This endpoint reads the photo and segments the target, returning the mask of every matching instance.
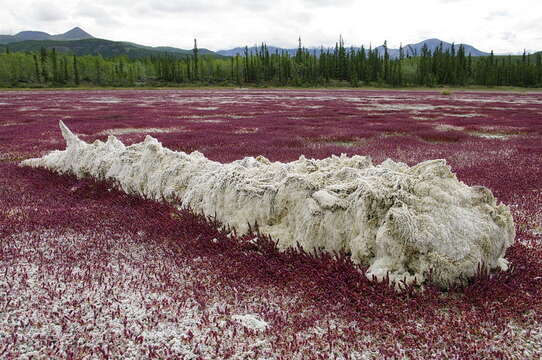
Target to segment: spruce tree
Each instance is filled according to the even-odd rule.
[[[235,65],[236,69],[235,72],[236,78],[236,82],[238,86],[241,86],[240,68],[239,63],[239,55],[238,53],[235,57]]]
[[[73,61],[74,77],[74,81],[75,85],[80,85],[79,71],[77,62],[77,58],[76,55],[73,55]]]
[[[383,45],[384,51],[384,65],[383,63],[384,69],[384,74],[383,79],[385,83],[388,83],[390,79],[390,70],[389,66],[390,66],[388,49],[387,45],[387,41],[385,40]]]
[[[35,70],[36,81],[39,83],[41,83],[41,76],[38,62],[38,58],[36,54],[33,54],[33,58]]]
[[[63,64],[63,70],[64,72],[63,77],[63,81],[61,82],[65,83],[69,81],[68,63],[67,58],[65,57],[62,58]]]
[[[46,49],[42,47],[41,46],[40,53],[40,58],[42,77],[43,80],[46,84],[49,80],[49,74],[47,66],[47,59],[48,55]]]
[[[96,71],[95,81],[96,85],[102,85],[102,75],[101,62],[99,57],[96,57],[95,62],[95,73]]]
[[[58,62],[56,50],[57,49],[53,48],[51,54],[52,67],[53,77],[53,82],[57,84],[59,83],[59,79]]]
[[[194,79],[197,80],[199,79],[199,51],[197,45],[197,41],[198,40],[194,39],[193,58],[194,56]]]

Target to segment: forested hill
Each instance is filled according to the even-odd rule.
[[[87,55],[100,55],[105,58],[111,58],[119,56],[126,56],[131,59],[137,59],[154,56],[160,56],[166,54],[180,58],[192,55],[192,50],[186,50],[170,47],[150,47],[127,42],[119,42],[102,39],[92,38],[91,39],[58,41],[60,40],[30,40],[0,45],[1,52],[38,52],[43,48],[50,50],[54,49],[58,52],[63,53],[70,53],[78,56]],[[221,57],[221,56],[207,49],[199,49],[199,54],[214,57]]]

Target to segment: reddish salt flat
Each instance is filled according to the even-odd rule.
[[[186,91],[94,91],[0,92],[0,275],[0,357],[88,358],[92,357],[225,358],[319,358],[356,359],[390,357],[425,358],[536,358],[542,356],[541,310],[542,306],[542,94],[486,93],[458,93],[448,96],[433,92],[233,90]],[[518,241],[507,253],[513,270],[478,279],[469,287],[444,293],[432,288],[398,294],[384,285],[371,283],[348,261],[291,252],[278,253],[271,242],[249,236],[231,239],[218,225],[184,211],[124,195],[107,186],[16,166],[19,161],[65,147],[57,125],[61,119],[85,141],[102,140],[113,133],[126,143],[140,142],[148,132],[172,150],[200,151],[212,159],[224,162],[261,154],[272,160],[289,161],[301,156],[320,158],[339,153],[371,155],[375,164],[388,158],[412,164],[428,159],[445,158],[463,182],[487,186],[514,211]]]

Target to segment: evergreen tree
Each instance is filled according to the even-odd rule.
[[[69,81],[68,63],[68,62],[66,58],[67,57],[63,57],[62,59],[63,65],[63,76],[62,83],[65,83]]]
[[[59,79],[58,62],[56,50],[57,49],[53,48],[51,54],[52,68],[53,78],[53,82],[57,84],[59,83]]]
[[[42,77],[43,80],[46,84],[49,80],[49,74],[48,70],[47,61],[48,55],[46,49],[42,47],[40,50],[40,61],[41,65]]]
[[[236,82],[238,86],[241,86],[240,68],[239,65],[239,57],[238,53],[235,57],[236,71],[235,69]]]
[[[390,62],[387,44],[387,41],[384,41],[383,47],[384,49],[384,64],[383,62],[384,72],[383,79],[385,83],[388,83],[390,79]]]
[[[102,72],[101,59],[98,57],[96,57],[95,62],[95,84],[98,85],[102,85]]]
[[[41,76],[38,61],[38,56],[35,54],[33,54],[33,58],[34,64],[35,73],[36,81],[39,83],[41,83]]]
[[[73,63],[74,77],[74,81],[75,85],[80,85],[79,71],[78,68],[77,59],[76,55],[73,55]]]
[[[199,79],[199,51],[197,45],[197,41],[198,40],[194,39],[193,58],[194,56],[194,79],[197,80]]]

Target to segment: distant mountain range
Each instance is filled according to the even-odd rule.
[[[185,57],[192,54],[192,50],[181,49],[172,47],[151,47],[129,42],[112,41],[96,38],[79,27],[75,27],[66,33],[54,35],[39,31],[23,31],[13,35],[0,35],[0,50],[8,45],[10,50],[17,51],[37,51],[43,47],[49,49],[53,48],[61,52],[69,52],[79,55],[101,55],[105,57],[111,57],[125,55],[131,58],[137,58],[167,53],[173,56]],[[442,44],[443,50],[449,50],[453,44],[434,38],[417,43],[405,45],[403,51],[405,56],[416,56],[421,54],[422,47],[426,45],[432,52]],[[200,49],[200,54],[219,57],[240,55],[244,54],[245,47],[239,47],[231,49],[214,52],[207,49]],[[463,44],[466,55],[479,56],[486,56],[490,53],[481,51],[470,45]],[[282,48],[268,45],[268,50],[272,53],[284,51],[293,56],[297,52],[297,48]],[[387,48],[391,58],[398,58],[400,49]],[[309,48],[309,52],[319,55],[323,48]],[[380,55],[384,54],[384,46],[375,47]],[[259,47],[253,46],[248,48],[250,53],[255,53]],[[455,44],[456,51],[461,44]],[[360,49],[356,47],[352,49]]]
[[[453,44],[437,39],[428,39],[415,44],[408,44],[403,47],[404,56],[415,56],[420,55],[424,44],[427,45],[428,49],[432,52],[442,44],[443,50],[445,51],[451,48]],[[237,48],[226,50],[220,50],[215,53],[225,56],[234,56],[237,54],[243,55],[245,51],[245,47],[237,47]],[[470,45],[463,44],[466,55],[479,56],[486,56],[490,54],[477,49]],[[271,46],[267,46],[270,53],[286,51],[291,56],[295,55],[298,49],[296,48],[282,48]],[[400,49],[388,48],[388,52],[391,58],[398,58],[400,54]],[[307,50],[316,55],[319,56],[322,50],[320,46],[319,48],[308,48]],[[385,50],[383,45],[382,45],[375,48],[381,56],[384,54]],[[248,47],[249,53],[254,53],[261,48],[257,46]],[[455,44],[456,52],[460,45],[461,44]],[[361,49],[358,47],[352,47],[353,49],[357,50]],[[333,52],[333,47],[329,49]],[[326,51],[328,48],[322,48]]]
[[[77,55],[100,55],[107,58],[124,55],[130,58],[139,58],[151,56],[155,56],[167,53],[173,56],[184,57],[192,54],[192,49],[188,50],[171,47],[152,47],[129,42],[123,42],[100,39],[94,37],[79,27],[76,27],[66,33],[55,35],[51,35],[47,33],[38,31],[24,31],[14,35],[0,35],[0,49],[9,47],[10,51],[38,51],[42,48],[50,49],[54,48],[60,52],[68,52]],[[201,55],[220,57],[222,56],[203,48],[198,50]]]
[[[419,42],[415,44],[408,44],[403,47],[404,55],[407,56],[417,56],[421,54],[423,46],[426,45],[431,52],[433,52],[442,44],[443,51],[449,50],[454,45],[456,51],[459,49],[460,45],[463,45],[466,55],[479,56],[485,56],[489,55],[489,53],[481,51],[470,45],[466,44],[455,44],[450,43],[434,38]],[[388,49],[390,56],[395,58],[399,56],[399,49]],[[382,46],[377,47],[380,54],[384,54],[384,47]]]
[[[186,50],[168,47],[151,47],[128,42],[119,42],[101,39],[93,38],[92,39],[74,40],[67,40],[63,41],[55,40],[30,40],[12,43],[4,45],[0,45],[0,49],[9,47],[10,51],[25,52],[38,52],[41,48],[54,49],[59,52],[65,52],[72,53],[79,56],[86,55],[100,55],[105,58],[110,58],[124,55],[132,59],[162,55],[166,53],[172,56],[181,57],[185,57],[192,54],[192,50]],[[222,57],[209,50],[205,49],[199,49],[199,54],[220,57]]]
[[[18,33],[14,35],[0,35],[0,44],[6,44],[30,40],[40,41],[43,40],[56,40],[60,41],[65,40],[77,40],[90,39],[94,38],[94,37],[79,27],[76,27],[63,34],[51,35],[45,32],[37,31],[23,31]]]

